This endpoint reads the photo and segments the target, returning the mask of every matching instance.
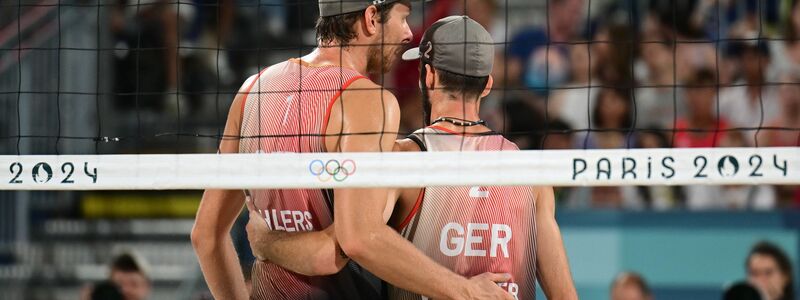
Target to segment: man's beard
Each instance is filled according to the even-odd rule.
[[[426,127],[430,125],[431,114],[431,110],[432,106],[429,97],[429,92],[426,88],[422,92],[421,99],[423,110],[423,118],[424,126],[427,126]]]
[[[398,46],[376,45],[371,45],[368,51],[367,70],[368,73],[377,75],[387,73],[391,68],[396,58],[400,55],[402,48]],[[393,49],[387,53],[383,53],[386,47],[392,47]]]
[[[423,125],[426,127],[430,125],[431,113],[432,106],[430,100],[429,95],[429,91],[426,85],[425,79],[427,74],[426,73],[425,63],[421,61],[420,64],[420,80],[419,84],[421,91],[420,97],[423,111]]]

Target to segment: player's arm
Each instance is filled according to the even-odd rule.
[[[537,242],[536,254],[539,273],[539,281],[543,289],[547,299],[578,299],[572,278],[559,227],[555,219],[555,206],[554,195],[552,187],[535,187],[536,214],[537,230],[536,234]]]
[[[510,295],[498,287],[493,281],[508,281],[508,275],[484,274],[468,280],[439,265],[421,252],[385,223],[384,216],[389,190],[380,188],[336,189],[334,193],[335,234],[344,252],[351,258],[380,278],[400,288],[438,299],[512,299]],[[334,105],[335,113],[341,116],[341,137],[337,148],[342,152],[369,152],[390,151],[393,147],[399,124],[399,106],[394,96],[368,80],[355,81],[342,95],[338,105]]]
[[[245,299],[249,298],[238,258],[230,235],[230,231],[244,204],[244,195],[242,190],[227,190],[209,189],[204,192],[191,234],[192,245],[199,260],[200,266],[211,293],[217,299]],[[246,96],[241,90],[235,97],[230,109],[219,151],[221,153],[237,153],[240,133],[241,115],[241,106]],[[246,88],[256,78],[252,77],[242,87]]]
[[[321,231],[297,232],[274,231],[269,229],[265,220],[251,205],[248,200],[249,219],[247,226],[248,239],[253,253],[257,259],[269,261],[282,267],[297,273],[309,276],[317,276],[334,274],[343,268],[349,259],[343,255],[334,235],[335,229],[333,224]]]
[[[270,230],[263,217],[252,207],[252,203],[247,201],[250,218],[246,227],[251,248],[256,259],[269,261],[282,267],[297,273],[309,276],[329,275],[339,272],[349,260],[339,246],[335,236],[335,223],[321,231],[303,232],[296,232],[274,231]],[[397,140],[392,151],[419,151],[415,144],[409,140]],[[400,190],[395,189],[390,192],[388,203],[393,204],[399,196]],[[394,209],[394,205],[388,205],[384,217],[388,220]],[[414,149],[406,144],[413,144]]]

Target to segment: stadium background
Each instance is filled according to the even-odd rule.
[[[702,130],[717,134],[713,146],[798,146],[799,115],[783,117],[784,106],[800,94],[777,82],[800,82],[794,71],[800,66],[792,40],[800,28],[800,14],[790,1],[449,0],[435,0],[424,11],[417,5],[410,23],[418,40],[423,26],[445,15],[466,13],[490,30],[498,44],[494,94],[484,101],[484,119],[526,149],[688,147],[698,142],[675,133],[680,120],[692,125],[684,84],[702,70],[710,70],[721,87],[715,89],[719,120]],[[315,45],[313,27],[317,14],[316,1],[246,0],[183,0],[180,5],[161,0],[95,1],[16,0],[0,2],[0,154],[214,153],[232,95],[245,78],[267,65],[307,53]],[[744,259],[750,246],[761,239],[775,242],[790,254],[796,270],[800,253],[800,193],[796,186],[697,186],[676,188],[630,187],[558,188],[558,216],[578,291],[582,299],[607,299],[609,285],[616,274],[625,270],[638,271],[650,282],[657,299],[718,299],[724,285],[745,277]],[[93,192],[0,191],[0,299],[75,299],[83,285],[106,277],[108,261],[118,252],[133,249],[147,260],[154,289],[151,299],[196,299],[208,296],[188,236],[200,197],[200,191]],[[404,132],[420,126],[415,65],[401,64],[384,82],[401,100]],[[721,103],[742,103],[744,84],[762,84],[759,100],[764,112],[755,124],[739,116],[754,112]],[[245,264],[250,261],[240,226],[235,232]],[[747,70],[744,61],[755,56],[761,77]],[[736,127],[758,128],[770,126],[793,130],[723,130]],[[623,111],[593,109],[600,101]],[[790,133],[789,139],[775,132]]]

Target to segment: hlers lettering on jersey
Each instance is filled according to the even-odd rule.
[[[314,227],[311,221],[312,219],[312,215],[309,211],[287,210],[268,209],[266,210],[259,210],[259,214],[265,216],[265,220],[270,230],[277,230],[290,232],[301,231],[313,231]]]

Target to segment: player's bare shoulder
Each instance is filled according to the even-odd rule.
[[[396,140],[394,145],[393,152],[417,152],[421,150],[418,144],[410,139],[409,138],[406,138],[402,139],[398,139]]]
[[[241,93],[245,93],[249,90],[251,86],[255,84],[256,81],[260,74],[261,73],[256,73],[247,78],[240,88],[239,91]]]
[[[399,114],[399,105],[395,96],[387,89],[367,78],[361,78],[350,84],[342,93],[339,100],[345,105],[353,106],[357,109],[362,108],[371,111],[381,110],[390,113],[395,113]]]
[[[256,82],[259,74],[254,74],[245,81],[240,88],[231,103],[228,114],[228,118],[226,124],[226,135],[225,139],[233,139],[229,135],[236,136],[238,138],[241,126],[243,115],[244,105],[250,89]]]
[[[244,102],[248,96],[249,92],[253,85],[255,85],[257,80],[259,76],[259,73],[250,76],[240,87],[231,105],[231,109],[236,108],[241,108]]]

